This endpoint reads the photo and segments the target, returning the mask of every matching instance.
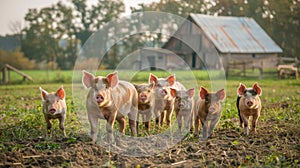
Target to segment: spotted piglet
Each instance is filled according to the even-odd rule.
[[[58,119],[59,121],[59,126],[62,131],[64,137],[66,137],[66,134],[64,126],[64,122],[66,118],[66,114],[67,108],[65,98],[65,92],[63,88],[64,87],[59,88],[55,93],[49,93],[45,90],[40,87],[41,95],[43,103],[43,111],[44,117],[46,121],[47,125],[47,137],[50,133],[50,136],[52,136],[52,132],[51,131],[52,125],[51,120],[54,119]]]
[[[245,85],[241,83],[237,90],[238,94],[237,103],[236,103],[240,120],[240,126],[245,128],[244,129],[244,134],[247,135],[249,134],[249,120],[250,116],[253,116],[252,123],[252,127],[251,131],[255,133],[256,133],[256,127],[260,114],[262,107],[260,97],[262,93],[262,89],[259,87],[258,83],[255,83],[252,88],[246,88],[246,86]]]

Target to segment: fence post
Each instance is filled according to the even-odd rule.
[[[6,75],[7,67],[5,65],[4,68],[2,70],[2,83],[6,83]]]

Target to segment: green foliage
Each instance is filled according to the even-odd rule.
[[[71,0],[71,7],[60,2],[49,7],[42,8],[41,10],[35,9],[30,9],[28,13],[26,14],[25,19],[29,26],[24,30],[25,34],[25,38],[22,42],[22,50],[29,59],[35,60],[38,62],[46,61],[46,63],[51,62],[57,63],[58,67],[61,69],[71,69],[74,65],[79,49],[79,45],[83,45],[85,42],[92,34],[106,23],[118,17],[121,12],[124,12],[124,6],[123,2],[115,1],[106,1],[104,2],[99,0],[96,4],[91,7],[88,6],[86,0]],[[57,69],[54,66],[49,69]],[[107,37],[103,37],[104,39],[108,39]]]
[[[36,144],[35,147],[36,149],[41,150],[49,150],[60,149],[60,145],[56,143],[52,142],[41,142],[43,143]]]
[[[30,60],[26,57],[25,57],[23,53],[17,50],[16,51],[6,52],[0,48],[0,68],[4,66],[6,64],[8,64],[18,69],[23,69],[21,70],[27,69],[27,70],[36,68],[35,67],[35,62]]]

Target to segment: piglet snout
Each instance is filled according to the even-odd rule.
[[[215,112],[217,110],[213,107],[209,107],[209,112]]]
[[[179,102],[179,107],[182,108],[184,107],[184,103],[182,101],[180,104]]]
[[[100,94],[96,96],[96,99],[97,103],[102,103],[104,101],[104,97]]]
[[[161,92],[162,97],[163,96],[167,95],[167,90],[166,89],[162,89]]]
[[[56,109],[52,108],[48,111],[51,113],[55,113],[56,111]]]
[[[247,104],[247,106],[251,107],[251,105],[252,107],[254,103],[252,101],[248,101]]]
[[[147,100],[147,95],[145,94],[141,94],[140,97],[141,100],[143,101]]]

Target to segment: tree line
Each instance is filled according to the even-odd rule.
[[[29,62],[42,63],[51,66],[48,68],[72,69],[78,54],[79,49],[87,40],[91,35],[111,21],[120,17],[125,11],[125,4],[121,1],[99,0],[93,5],[88,5],[87,0],[72,0],[67,4],[60,2],[55,4],[41,9],[29,9],[24,19],[28,26],[18,32],[14,32],[17,36],[21,35],[21,46],[19,50],[16,54],[21,58],[23,53],[26,59],[18,59]],[[136,8],[131,8],[132,12],[155,11],[159,11],[166,12],[181,16],[185,18],[191,13],[199,13],[212,15],[229,16],[244,16],[254,18],[259,24],[283,50],[282,56],[287,57],[298,57],[300,60],[300,40],[299,42],[300,31],[299,27],[300,21],[300,0],[294,0],[279,1],[271,0],[184,0],[160,0],[159,2],[155,2],[147,5],[141,4]],[[165,42],[163,38],[160,34],[138,33],[125,38],[120,42],[111,47],[104,58],[102,66],[105,68],[114,68],[118,62],[120,62],[125,55],[130,53],[140,47],[148,46],[159,47]],[[109,41],[118,30],[113,30],[111,33],[102,38]],[[7,59],[8,56],[14,54],[2,52],[0,59]],[[128,21],[130,23],[124,23],[124,27],[129,26],[136,21],[132,19]],[[152,24],[167,23],[157,18],[157,22]],[[156,24],[157,28],[163,27]],[[33,63],[30,63],[31,68]]]

